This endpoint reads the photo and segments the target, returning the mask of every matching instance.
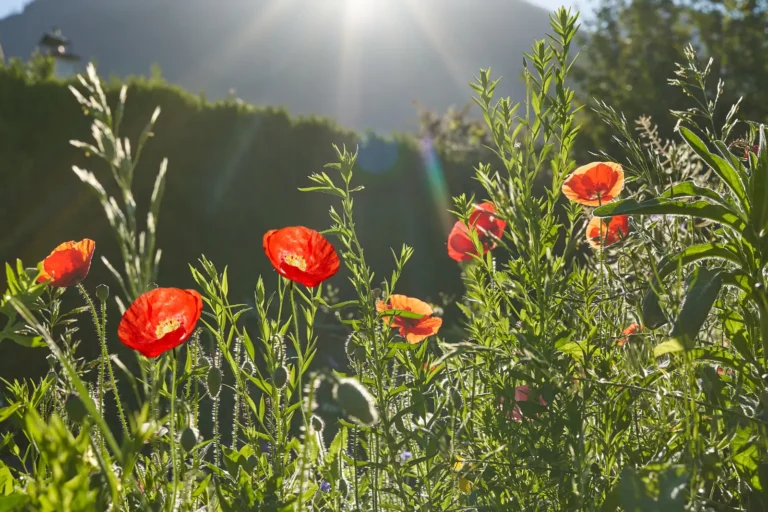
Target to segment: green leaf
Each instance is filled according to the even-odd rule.
[[[722,286],[721,270],[710,270],[699,266],[688,278],[688,286],[685,300],[670,337],[678,340],[688,349],[693,348],[694,341],[705,321],[719,293]]]
[[[21,402],[17,402],[12,405],[2,408],[0,408],[0,423],[4,422],[14,414],[18,410],[21,405]]]
[[[706,243],[691,246],[674,255],[663,259],[657,271],[658,279],[663,279],[680,268],[695,262],[703,260],[712,260],[729,261],[741,266],[738,254],[728,245],[713,243]],[[654,275],[653,285],[649,290],[643,300],[642,313],[643,325],[651,329],[655,329],[667,323],[667,318],[659,303],[659,299],[653,289],[660,289],[660,284]],[[733,284],[743,288],[744,283],[738,277],[725,272],[722,276],[724,284]]]
[[[301,187],[297,189],[301,192],[320,192],[339,197],[346,198],[346,194],[341,190],[337,188],[319,186],[317,187]]]
[[[688,182],[678,183],[667,190],[659,197],[664,198],[695,197],[705,197],[729,209],[731,208],[723,201],[723,196],[710,188],[699,186],[689,180]]]
[[[660,263],[658,271],[659,277],[663,279],[665,277],[678,269],[696,261],[711,259],[729,261],[741,266],[741,264],[738,254],[730,247],[723,244],[711,243],[704,243],[691,246],[668,258],[666,258]]]
[[[666,341],[658,345],[654,349],[654,356],[659,357],[664,354],[675,353],[683,351],[685,348],[678,339],[673,338]]]
[[[29,497],[25,495],[16,493],[4,497],[0,497],[0,512],[11,512],[20,510],[23,505],[27,504]]]
[[[2,462],[0,462],[0,496],[7,496],[13,493],[14,487],[14,479],[11,473],[9,468]]]
[[[642,310],[642,317],[643,325],[651,330],[656,329],[666,324],[668,321],[667,317],[659,302],[659,298],[653,288],[650,288],[643,299]]]
[[[743,179],[739,171],[735,169],[725,160],[721,157],[710,152],[703,141],[699,137],[686,127],[680,127],[680,133],[689,145],[702,159],[713,170],[735,195],[744,211],[749,211],[749,203]]]
[[[579,362],[583,362],[585,356],[589,354],[596,355],[600,353],[600,349],[593,346],[586,342],[582,342],[570,341],[557,348],[559,351],[570,355]]]
[[[766,141],[765,126],[761,124],[760,129],[760,145],[757,159],[752,161],[757,163],[752,168],[749,180],[749,191],[752,204],[752,208],[750,212],[750,220],[758,235],[763,237],[763,233],[766,229],[768,221],[768,144]]]
[[[753,438],[751,429],[747,426],[740,426],[730,444],[731,452],[731,459],[739,474],[749,480],[757,489],[761,489],[761,483],[757,471],[761,457],[760,452]]]
[[[628,199],[610,203],[596,209],[594,215],[600,217],[610,217],[623,214],[630,215],[656,215],[689,216],[708,219],[730,227],[741,233],[746,227],[746,222],[736,214],[721,205],[702,200],[690,202],[660,198],[649,200],[641,203],[634,199]]]
[[[389,309],[379,313],[380,316],[383,317],[395,316],[408,319],[420,319],[425,317],[426,315],[419,314],[411,311],[399,309]]]

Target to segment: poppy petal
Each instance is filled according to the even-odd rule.
[[[42,263],[42,269],[37,281],[41,282],[50,281],[50,286],[61,287],[68,287],[79,283],[86,277],[89,271],[95,247],[95,241],[88,239],[84,239],[78,242],[72,241],[63,243],[56,247]]]

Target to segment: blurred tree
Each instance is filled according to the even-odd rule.
[[[591,108],[597,99],[622,112],[630,123],[642,116],[650,116],[658,126],[660,136],[666,138],[672,135],[675,121],[668,110],[691,104],[679,88],[668,85],[667,80],[675,76],[676,64],[684,62],[683,48],[690,42],[703,62],[712,57],[712,79],[722,78],[726,85],[719,103],[718,114],[721,118],[740,96],[744,96],[742,115],[754,120],[764,120],[768,115],[768,91],[765,87],[768,62],[763,55],[767,45],[768,3],[764,0],[601,0],[579,43],[581,51],[574,74],[580,98]],[[586,151],[605,149],[611,154],[618,155],[618,148],[611,139],[609,129],[590,108],[582,110],[583,129],[579,143],[580,156],[586,156]]]

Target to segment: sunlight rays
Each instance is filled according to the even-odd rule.
[[[462,60],[457,58],[461,53],[461,49],[455,46],[450,38],[441,30],[433,13],[427,12],[421,0],[403,0],[403,4],[426,36],[432,47],[449,73],[454,83],[463,90],[467,88],[467,83],[466,74],[461,68],[458,63]]]

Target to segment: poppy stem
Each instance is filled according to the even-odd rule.
[[[101,323],[94,303],[88,294],[82,283],[78,283],[77,286],[78,290],[83,298],[86,302],[89,310],[90,310],[98,338],[99,338],[100,342],[104,339]],[[98,382],[98,405],[99,411],[103,416],[104,412],[104,394],[105,372],[105,361],[103,355],[102,356],[99,363]]]
[[[172,483],[172,494],[170,511],[173,512],[176,510],[176,505],[178,486],[177,453],[176,454],[175,426],[176,417],[175,412],[176,390],[177,356],[175,348],[170,350],[171,368],[171,380],[170,409],[169,429],[173,480]]]

